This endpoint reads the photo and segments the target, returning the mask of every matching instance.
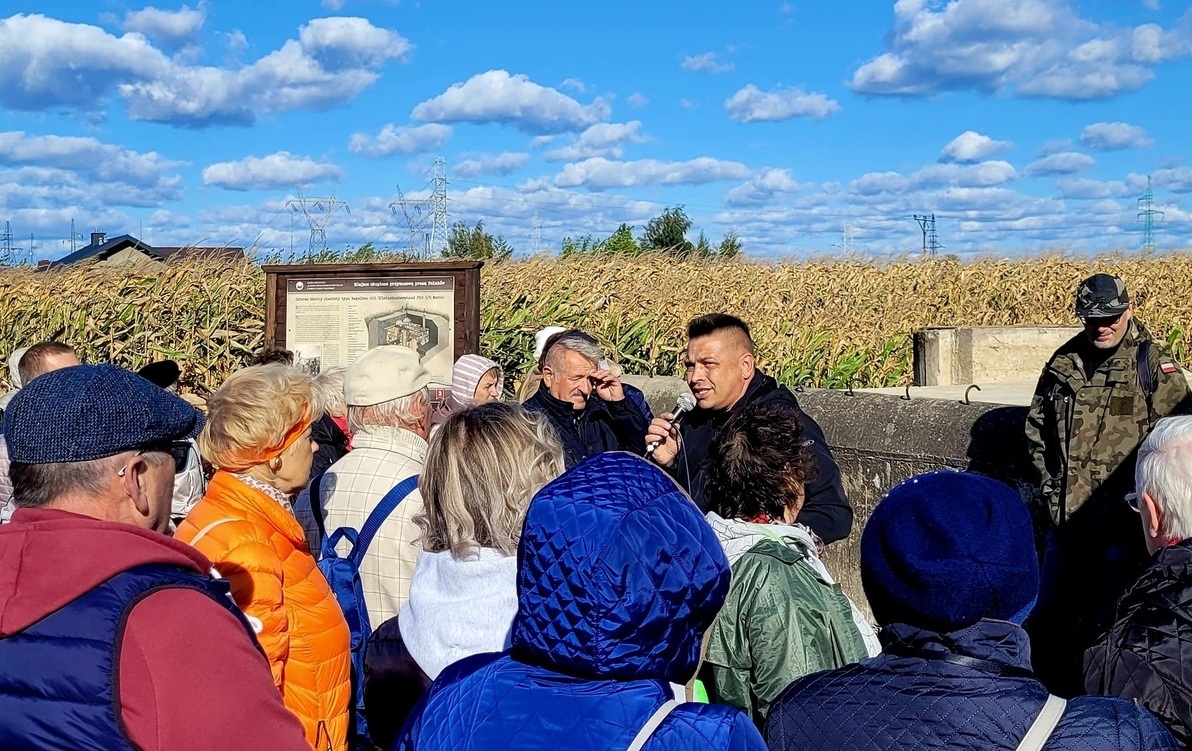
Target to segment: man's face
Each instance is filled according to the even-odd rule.
[[[552,396],[561,401],[570,402],[576,410],[583,410],[594,387],[590,377],[597,369],[596,365],[577,352],[564,349],[559,356],[552,357],[543,370],[543,382]]]
[[[499,375],[499,371],[494,368],[486,372],[481,378],[474,392],[473,399],[475,403],[480,404],[494,401],[500,398]]]
[[[1116,348],[1121,342],[1129,328],[1129,324],[1132,318],[1132,308],[1129,308],[1118,316],[1089,318],[1083,320],[1084,334],[1096,349],[1109,350]]]
[[[753,375],[753,358],[741,334],[733,330],[723,330],[689,341],[685,362],[685,379],[693,394],[699,407],[703,409],[718,410],[729,410],[744,394]]]

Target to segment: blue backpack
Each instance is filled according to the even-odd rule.
[[[372,748],[364,712],[363,684],[365,651],[372,631],[361,583],[359,569],[368,548],[380,526],[418,485],[418,476],[412,476],[401,482],[387,493],[369,515],[360,531],[347,527],[341,527],[323,541],[321,557],[317,564],[330,586],[342,610],[350,631],[350,645],[352,661],[352,694],[353,722],[348,732],[351,746],[358,749]],[[346,538],[353,546],[348,554],[342,558],[336,551],[337,543]]]

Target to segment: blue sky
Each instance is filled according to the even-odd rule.
[[[622,221],[640,228],[667,205],[681,205],[714,243],[730,229],[743,239],[747,254],[765,258],[851,251],[877,256],[918,250],[922,237],[911,215],[934,213],[944,252],[1018,254],[1060,249],[1083,252],[1142,247],[1137,201],[1153,176],[1157,247],[1185,249],[1192,224],[1192,10],[1169,0],[850,0],[846,2],[478,2],[474,0],[294,0],[285,3],[208,1],[150,6],[76,0],[0,1],[0,217],[23,247],[35,236],[35,257],[55,257],[70,249],[69,230],[136,234],[152,244],[228,244],[304,252],[310,229],[291,201],[333,195],[346,203],[326,219],[331,247],[409,245],[407,222],[390,208],[400,189],[411,200],[425,199],[434,158],[446,159],[450,221],[482,219],[521,253],[556,248],[564,236],[608,236]]]

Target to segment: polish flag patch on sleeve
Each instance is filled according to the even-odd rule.
[[[1170,375],[1176,372],[1178,368],[1174,363],[1168,362],[1160,362],[1160,369],[1162,373]]]

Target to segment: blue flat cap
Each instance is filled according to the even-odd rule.
[[[29,464],[64,463],[97,460],[135,448],[194,437],[202,427],[202,414],[178,397],[163,390],[133,372],[111,365],[80,365],[50,372],[35,378],[14,397],[4,413],[4,432],[11,461]]]

